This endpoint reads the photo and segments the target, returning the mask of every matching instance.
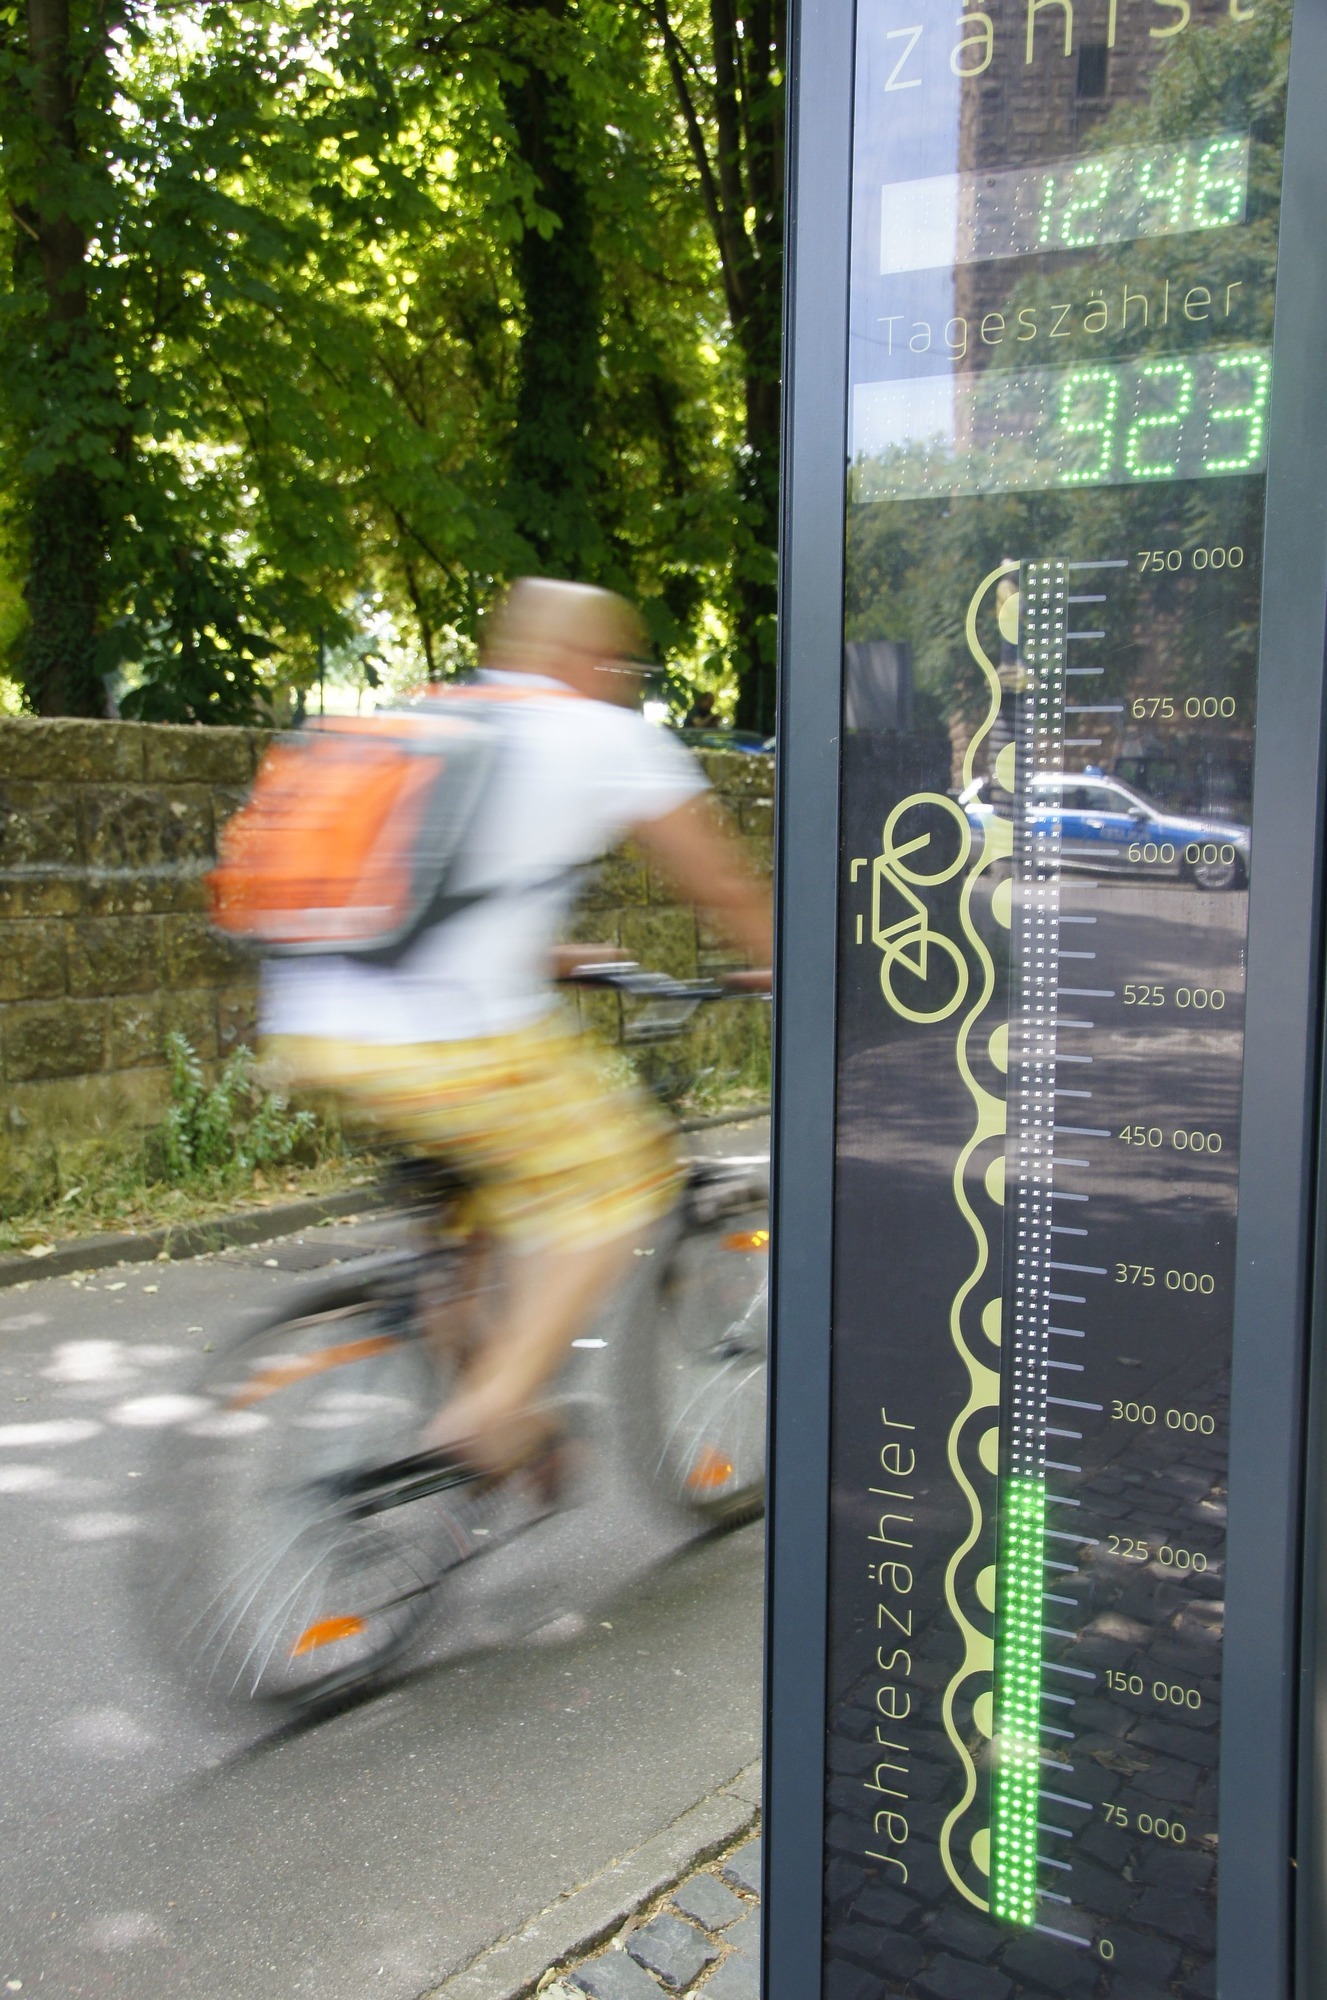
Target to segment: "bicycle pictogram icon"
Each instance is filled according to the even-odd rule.
[[[967,960],[959,944],[934,927],[928,906],[916,890],[936,887],[956,877],[970,859],[973,832],[962,808],[946,795],[926,792],[912,795],[893,809],[883,827],[880,853],[871,859],[871,940],[881,952],[880,985],[887,1003],[901,1018],[918,1023],[941,1022],[956,1011],[966,995],[969,979]],[[852,880],[865,864],[865,857],[852,863]],[[893,917],[901,902],[904,914]]]

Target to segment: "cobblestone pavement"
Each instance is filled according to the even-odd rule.
[[[721,1859],[690,1875],[641,1914],[606,1947],[570,1967],[551,1972],[539,1986],[540,2000],[627,2000],[683,2000],[760,2000],[760,1893],[761,1840],[758,1834]]]

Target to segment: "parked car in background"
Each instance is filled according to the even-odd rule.
[[[1234,890],[1248,882],[1251,836],[1248,826],[1232,821],[1174,813],[1122,781],[1091,768],[1081,773],[1046,771],[1033,778],[1033,807],[1036,826],[1050,832],[1058,826],[1063,867],[1149,878],[1187,879],[1206,891]],[[1008,816],[1007,795],[999,793],[989,777],[978,778],[957,796],[975,831],[998,813]]]

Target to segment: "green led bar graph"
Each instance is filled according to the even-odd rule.
[[[991,1904],[994,1915],[1009,1922],[1031,1926],[1036,1916],[1038,1813],[1042,1679],[1042,1638],[1046,1502],[1043,1482],[1013,1477],[1005,1483],[1002,1498],[1003,1526],[1000,1566],[1003,1602],[997,1674],[1000,1690],[998,1757],[993,1796]]]
[[[1029,1927],[1036,1922],[1038,1891],[1045,1569],[1048,1495],[1046,1449],[1049,1348],[1056,1270],[1052,1214],[1056,1114],[1055,1082],[1060,970],[1060,836],[1058,815],[1037,814],[1033,780],[1039,771],[1061,769],[1065,748],[1065,675],[1068,621],[1068,566],[1063,560],[1024,564],[1019,579],[1019,648],[1027,681],[1017,723],[1013,818],[1014,896],[1012,934],[1015,976],[1006,1144],[1012,1214],[1006,1249],[1003,1430],[996,1615],[994,1756],[991,1839],[991,1909],[998,1919]]]

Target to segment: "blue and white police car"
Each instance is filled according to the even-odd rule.
[[[1248,827],[1232,821],[1173,813],[1118,779],[1091,767],[1080,773],[1049,771],[1036,775],[1032,788],[1036,822],[1050,832],[1058,822],[1063,867],[1121,874],[1131,877],[1184,879],[1207,891],[1236,890],[1248,881],[1251,837]],[[975,831],[996,814],[990,779],[982,777],[959,793],[959,801]]]

